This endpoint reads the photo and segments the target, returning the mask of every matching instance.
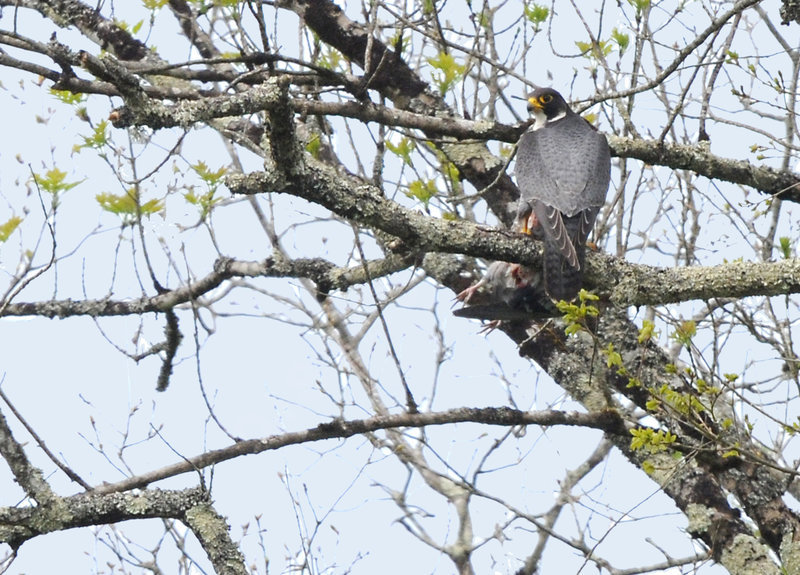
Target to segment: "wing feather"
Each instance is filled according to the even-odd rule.
[[[546,236],[571,267],[578,269],[580,268],[576,251],[569,233],[565,225],[562,214],[559,210],[540,201],[535,201],[533,208]]]

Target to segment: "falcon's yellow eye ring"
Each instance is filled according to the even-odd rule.
[[[549,103],[553,100],[553,96],[550,94],[541,95],[539,99],[541,103],[545,104]]]

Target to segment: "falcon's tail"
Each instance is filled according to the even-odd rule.
[[[556,300],[571,300],[577,296],[582,286],[582,279],[586,249],[585,240],[579,237],[578,222],[580,215],[573,218],[565,218],[565,223],[572,242],[575,247],[578,263],[578,267],[573,267],[563,256],[559,245],[547,239],[544,244],[543,264],[545,288],[549,296]]]
[[[558,246],[546,241],[544,248],[544,275],[546,292],[555,300],[572,300],[579,292],[582,286],[582,270],[571,266],[561,254]],[[585,245],[577,245],[576,250],[579,263],[582,268],[585,255]]]

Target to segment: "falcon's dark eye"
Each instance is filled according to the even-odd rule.
[[[545,94],[540,97],[540,101],[545,104],[549,103],[553,100],[553,96],[550,94]]]

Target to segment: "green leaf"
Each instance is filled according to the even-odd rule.
[[[548,18],[550,11],[548,7],[534,3],[527,3],[523,9],[524,15],[533,26],[535,32],[539,31],[542,25]]]
[[[104,120],[95,126],[91,135],[89,136],[82,136],[83,144],[77,146],[73,148],[75,151],[79,151],[84,148],[100,149],[101,148],[108,144],[108,121]]]
[[[702,378],[698,378],[696,381],[696,386],[699,393],[713,396],[718,394],[721,392],[720,388],[716,386],[710,385]]]
[[[87,96],[85,94],[77,93],[73,93],[67,90],[57,90],[50,88],[50,93],[62,102],[67,104],[74,105],[81,103],[86,100]]]
[[[655,324],[650,320],[644,319],[642,326],[639,330],[638,338],[637,339],[639,344],[643,344],[651,340],[655,333]]]
[[[639,428],[637,429],[631,429],[630,432],[633,437],[631,441],[631,449],[635,451],[638,450],[644,450],[650,453],[658,453],[667,450],[671,444],[675,443],[677,437],[672,433],[662,430],[656,430],[649,428]]]
[[[317,65],[321,66],[321,67],[332,71],[336,71],[340,69],[344,60],[340,52],[335,49],[323,44]]]
[[[385,140],[385,146],[389,151],[402,159],[405,164],[411,166],[412,164],[411,153],[415,150],[416,146],[415,142],[410,138],[403,136],[398,141],[396,144],[389,140]]]
[[[638,378],[634,377],[630,377],[628,383],[626,387],[629,388],[641,388],[643,384],[642,383]]]
[[[320,136],[317,134],[306,144],[305,149],[310,155],[316,159],[319,159],[319,152],[322,146]]]
[[[792,251],[791,238],[785,236],[779,237],[780,248],[782,255],[785,259],[790,259],[792,256]]]
[[[650,4],[650,0],[628,0],[629,4],[634,7],[637,13],[637,16],[641,14],[644,10],[648,8]]]
[[[659,401],[685,416],[705,412],[706,408],[694,394],[690,393],[681,393],[670,388],[666,384],[657,390],[650,390],[656,398],[649,401]],[[705,388],[709,390],[715,388]]]
[[[3,243],[7,241],[12,233],[14,232],[21,223],[23,221],[21,217],[16,216],[12,216],[9,220],[2,224],[0,224],[0,243]]]
[[[620,32],[617,28],[613,28],[611,35],[611,39],[617,44],[620,53],[624,53],[629,46],[630,38],[628,34]]]
[[[649,411],[653,412],[658,410],[661,404],[661,402],[657,399],[652,398],[646,401],[646,409]]]
[[[188,192],[184,193],[184,197],[187,202],[200,208],[200,216],[202,220],[205,220],[216,205],[222,201],[222,198],[216,198],[215,195],[216,190],[211,190],[203,194],[196,194],[192,189]]]
[[[597,307],[588,304],[585,302],[595,301],[600,298],[596,295],[583,289],[579,293],[579,298],[580,304],[564,301],[563,300],[556,303],[557,309],[563,314],[563,318],[567,325],[565,332],[568,336],[583,330],[587,317],[595,317],[600,314]]]
[[[142,0],[143,6],[149,10],[154,11],[163,7],[168,3],[168,0]]]
[[[129,32],[130,32],[130,25],[125,20],[121,20],[113,19],[113,23],[118,27],[124,31]]]
[[[443,170],[444,174],[448,179],[453,187],[457,187],[460,183],[460,173],[456,165],[450,161],[446,161],[443,166]]]
[[[223,178],[227,171],[226,167],[222,167],[215,171],[211,171],[205,162],[201,161],[190,166],[200,178],[210,187],[216,188],[222,181]]]
[[[57,204],[60,194],[69,190],[82,183],[82,181],[72,182],[66,182],[67,173],[57,168],[53,168],[42,174],[34,173],[34,180],[41,189],[53,195],[54,197],[53,201]]]
[[[407,195],[420,201],[426,206],[437,193],[436,183],[432,180],[415,180],[408,185],[408,190]]]
[[[586,42],[576,41],[575,44],[583,55],[587,55],[594,60],[600,60],[612,52],[613,48],[612,43],[608,41]]]
[[[685,320],[678,326],[672,335],[672,339],[679,343],[683,346],[688,348],[691,344],[692,339],[696,334],[696,323],[692,320]]]
[[[613,343],[609,343],[602,353],[606,356],[607,367],[622,367],[623,364],[621,355],[614,348]]]
[[[131,188],[126,192],[120,195],[108,193],[97,194],[95,197],[97,201],[102,209],[120,216],[125,223],[133,223],[139,220],[141,216],[149,216],[163,211],[164,207],[163,201],[154,199],[141,204],[139,195],[135,188]]]
[[[427,58],[428,64],[432,66],[435,70],[432,74],[433,80],[437,86],[439,93],[443,95],[450,90],[453,86],[463,75],[467,67],[457,63],[454,57],[450,53],[441,52],[435,57]]]

